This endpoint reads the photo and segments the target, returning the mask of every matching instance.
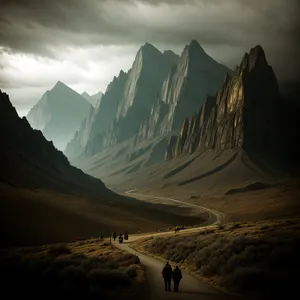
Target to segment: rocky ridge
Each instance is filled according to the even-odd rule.
[[[261,46],[256,46],[244,55],[241,63],[230,77],[227,73],[222,86],[214,97],[208,96],[199,112],[194,114],[190,119],[186,118],[181,127],[181,131],[177,138],[172,137],[168,146],[165,157],[167,160],[176,157],[189,153],[202,152],[212,150],[220,152],[226,149],[242,149],[249,155],[273,161],[284,156],[283,145],[283,126],[281,126],[283,104],[280,95],[276,78],[272,68],[267,62],[264,51]]]

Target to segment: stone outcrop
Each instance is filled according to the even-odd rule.
[[[51,140],[57,148],[63,151],[68,143],[80,127],[81,124],[86,117],[91,107],[91,104],[79,94],[61,82],[59,80],[53,88],[45,93],[35,106],[31,109],[27,115],[27,118],[32,127],[42,131],[47,140]]]
[[[283,135],[281,123],[282,117],[282,103],[275,75],[271,66],[268,65],[263,49],[259,45],[250,50],[250,52],[245,54],[239,67],[237,67],[232,76],[226,75],[222,86],[217,93],[215,97],[207,97],[200,111],[193,117],[189,120],[184,121],[181,132],[174,147],[174,141],[168,148],[166,157],[170,159],[170,153],[173,153],[173,157],[197,151],[202,152],[210,150],[222,151],[226,149],[242,149],[252,156],[273,160],[282,157],[283,151],[282,137]],[[171,149],[173,144],[174,149]]]

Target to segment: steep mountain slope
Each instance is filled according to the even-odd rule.
[[[199,112],[193,116],[190,120],[186,119],[182,125],[180,134],[175,143],[171,144],[167,152],[166,157],[171,158],[175,156],[179,156],[185,153],[192,153],[197,150],[201,152],[212,150],[219,152],[226,149],[233,150],[243,149],[251,158],[255,156],[265,160],[276,160],[283,157],[283,126],[279,123],[282,120],[283,104],[279,91],[276,78],[272,68],[267,63],[264,51],[260,46],[257,46],[246,53],[240,65],[231,77],[227,76],[224,81],[222,88],[218,92],[216,97],[208,97]]]
[[[113,127],[109,140],[109,146],[128,139],[136,135],[142,122],[150,113],[153,103],[173,62],[168,59],[158,50],[153,46],[147,43],[139,49],[139,51],[134,62],[127,81],[125,88],[123,100],[119,105],[116,117],[116,122]]]
[[[175,192],[190,195],[196,194],[209,195],[224,194],[231,189],[239,189],[258,182],[263,182],[271,185],[290,178],[294,174],[299,175],[299,147],[296,142],[300,137],[297,122],[300,111],[299,106],[294,104],[297,94],[296,92],[291,99],[283,99],[280,94],[275,74],[267,62],[264,51],[260,46],[256,46],[247,53],[232,75],[228,75],[223,79],[223,84],[215,96],[207,96],[200,110],[192,116],[183,120],[179,135],[171,135],[165,155],[165,163],[147,164],[153,154],[151,152],[155,145],[162,142],[154,139],[149,139],[139,143],[134,147],[124,145],[118,149],[113,148],[86,161],[82,161],[77,165],[96,177],[100,176],[110,186],[118,188],[122,187],[143,189],[147,190],[152,189],[171,195]]]
[[[137,137],[137,142],[146,138],[151,138],[157,135],[179,129],[181,124],[185,117],[189,117],[197,110],[201,107],[207,95],[214,95],[221,84],[226,74],[231,72],[228,68],[218,63],[208,56],[198,42],[194,40],[190,44],[186,46],[177,64],[173,66],[170,72],[164,81],[159,97],[156,100],[147,119],[143,122]]]
[[[202,221],[203,214],[191,216],[191,210],[147,203],[119,195],[107,189],[101,181],[86,174],[82,171],[70,165],[67,159],[62,152],[56,149],[51,141],[47,141],[39,130],[33,130],[25,117],[19,118],[15,109],[11,104],[7,94],[0,92],[0,132],[1,136],[0,159],[0,246],[31,245],[68,241],[75,239],[96,236],[101,232],[106,235],[113,230],[120,232],[127,230],[131,232],[144,231],[150,231],[160,227],[169,227],[175,224],[189,223],[194,224]]]
[[[49,91],[47,91],[34,107],[28,113],[27,118],[32,127],[42,131],[45,137],[49,140],[53,141],[54,145],[60,150],[64,150],[67,144],[71,139],[79,128],[81,124],[90,110],[91,104],[76,92],[61,82],[59,80],[54,87]]]
[[[171,51],[166,51],[162,53],[148,42],[139,49],[131,69],[125,74],[122,70],[119,75],[113,79],[102,98],[99,109],[95,114],[94,121],[89,125],[89,129],[80,128],[80,132],[90,132],[86,141],[81,140],[77,142],[78,134],[68,146],[65,152],[70,159],[73,159],[80,154],[78,150],[83,148],[79,144],[84,145],[84,155],[88,157],[93,155],[108,147],[127,140],[135,136],[137,133],[143,120],[149,116],[151,108],[161,88],[163,81],[167,75],[172,65],[178,61],[179,57]]]
[[[101,99],[103,95],[103,94],[100,90],[98,93],[91,95],[89,95],[86,91],[82,93],[81,96],[87,100],[93,107],[99,106],[101,101]]]
[[[119,103],[122,99],[127,78],[129,75],[121,70],[118,76],[113,78],[112,82],[108,86],[104,94],[101,99],[101,101],[95,108],[91,110],[89,114],[71,140],[68,144],[64,152],[66,156],[70,159],[76,158],[85,152],[88,155],[95,152],[94,148],[101,148],[102,138],[103,134],[110,128],[116,115]],[[89,141],[89,146],[86,145]]]
[[[2,142],[1,153],[1,166],[0,177],[2,181],[18,187],[43,188],[48,188],[63,192],[69,192],[73,190],[74,192],[95,195],[105,194],[110,192],[101,181],[85,174],[82,171],[71,166],[63,153],[54,147],[52,141],[47,141],[40,130],[33,130],[25,117],[19,118],[15,109],[10,102],[7,94],[1,92],[0,126],[0,130]]]
[[[78,139],[78,134],[74,138],[65,152],[70,159],[74,160],[84,148],[84,156],[89,157],[98,153],[121,142],[130,142],[134,138],[132,146],[137,145],[146,139],[166,136],[173,131],[177,132],[184,117],[191,114],[200,107],[207,94],[214,94],[224,78],[227,72],[231,72],[228,68],[218,63],[206,54],[198,42],[192,41],[184,50],[181,57],[169,50],[162,53],[147,42],[138,52],[132,67],[127,76],[120,86],[116,87],[116,77],[103,97],[99,111],[91,125],[90,134],[87,141],[72,143]],[[109,98],[106,106],[112,106],[112,102],[118,104],[117,111],[115,104],[111,114],[102,104],[105,98]],[[157,150],[156,160],[152,155],[152,162],[160,160],[164,155]],[[122,76],[122,71],[117,79]],[[108,97],[108,91],[112,96]],[[86,131],[81,128],[81,132]]]

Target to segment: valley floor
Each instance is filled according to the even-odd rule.
[[[294,179],[288,181],[268,186],[260,184],[246,185],[241,185],[239,191],[231,193],[211,196],[195,191],[192,192],[185,188],[180,187],[160,188],[149,188],[140,190],[136,189],[134,193],[139,193],[147,196],[147,199],[153,203],[165,203],[164,197],[169,198],[178,199],[184,202],[198,205],[215,210],[226,215],[224,222],[237,222],[254,221],[267,219],[296,217],[300,216],[300,179]],[[159,197],[153,199],[151,196]]]

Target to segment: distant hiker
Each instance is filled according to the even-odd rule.
[[[124,239],[127,240],[128,240],[128,232],[126,231],[124,235]]]
[[[100,239],[103,240],[103,235],[104,234],[100,233]]]
[[[123,236],[124,235],[120,234],[119,239],[119,243],[123,243]]]
[[[169,263],[168,261],[162,271],[162,275],[164,279],[165,286],[165,290],[168,291],[172,290],[171,289],[172,270],[172,268]]]
[[[174,288],[174,292],[178,292],[179,287],[179,283],[182,278],[182,274],[181,271],[178,266],[176,266],[173,272],[173,276]]]
[[[113,238],[115,242],[117,236],[116,232],[113,232]]]

